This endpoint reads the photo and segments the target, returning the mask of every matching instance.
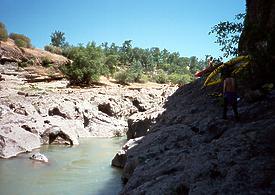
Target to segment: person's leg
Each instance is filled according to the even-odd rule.
[[[224,97],[224,102],[223,115],[223,119],[227,119],[227,111],[228,101],[226,97]]]
[[[236,120],[239,120],[239,116],[237,106],[237,100],[235,100],[232,105],[233,111],[234,111],[234,115]]]

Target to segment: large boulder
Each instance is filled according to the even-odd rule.
[[[117,96],[106,94],[101,94],[95,98],[95,102],[99,103],[98,104],[98,110],[112,117],[118,118],[119,119],[123,119],[127,118],[131,115],[139,111],[138,110],[134,105],[133,105],[131,100],[128,98],[123,98],[119,96],[115,95]]]
[[[123,150],[119,150],[116,154],[114,158],[112,160],[111,165],[115,167],[122,168],[124,167],[127,159],[126,156],[126,152]]]
[[[144,112],[140,112],[132,115],[133,116],[130,116],[127,122],[128,122],[128,130],[126,134],[127,135],[127,139],[131,139],[143,136],[147,134],[153,124],[155,124],[156,120],[158,117],[164,110],[163,108],[156,108]]]
[[[44,145],[45,144],[50,144],[55,143],[62,144],[77,145],[79,144],[78,140],[77,135],[74,131],[75,130],[70,129],[68,132],[68,130],[64,130],[57,126],[53,126],[47,129],[46,130],[41,137],[42,137]]]
[[[112,137],[125,135],[125,133],[127,129],[127,124],[125,121],[111,117],[106,114],[99,111],[93,110],[89,110],[87,109],[83,114],[84,120],[84,124],[85,128],[89,131],[91,136],[106,137]]]
[[[116,167],[123,168],[124,168],[125,164],[127,160],[127,154],[126,156],[127,151],[134,147],[140,143],[142,139],[142,137],[138,137],[140,138],[132,139],[128,140],[123,146],[122,149],[117,152],[111,163],[111,165]]]
[[[41,143],[40,142],[39,136],[29,132],[17,126],[13,125],[4,125],[0,127],[0,157],[3,158],[9,158],[15,156],[20,153],[25,152],[29,152],[36,148],[39,148]]]

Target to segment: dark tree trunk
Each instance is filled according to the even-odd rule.
[[[275,82],[275,0],[246,0],[247,12],[246,18],[244,24],[244,29],[240,39],[239,46],[239,54],[244,55],[248,54],[252,56],[253,60],[251,68],[252,73],[258,82],[257,84],[262,84],[265,82]]]

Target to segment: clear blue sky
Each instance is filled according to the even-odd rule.
[[[137,0],[1,0],[0,7],[0,21],[4,23],[9,32],[24,34],[30,37],[34,46],[41,48],[50,43],[50,34],[56,30],[64,32],[67,41],[71,44],[86,43],[90,41],[94,41],[98,44],[105,42],[113,42],[120,46],[126,40],[133,40],[133,46],[145,48],[158,47],[167,49],[172,52],[177,51],[183,56],[189,57],[193,55],[203,59],[206,54],[210,54],[216,57],[221,55],[218,45],[214,43],[214,35],[207,35],[211,28],[220,21],[229,20],[233,20],[235,15],[245,11],[245,0]]]

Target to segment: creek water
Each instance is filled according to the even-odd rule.
[[[28,159],[31,154],[22,154],[15,158],[9,159],[0,159],[0,194],[7,195],[19,195],[54,194],[75,194],[80,195],[84,194],[99,195],[112,195],[118,194],[122,187],[122,183],[120,178],[122,170],[111,167],[111,161],[115,154],[125,142],[125,138],[86,138],[80,140],[80,145],[71,147],[58,145],[46,145],[36,150],[48,156],[49,162],[47,163],[42,163]]]

